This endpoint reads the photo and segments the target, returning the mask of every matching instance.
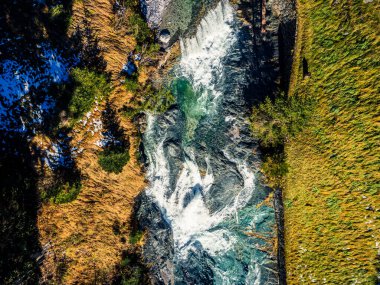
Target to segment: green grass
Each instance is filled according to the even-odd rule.
[[[129,242],[134,245],[138,243],[142,238],[143,236],[143,232],[141,231],[137,231],[133,233],[132,233],[129,238]]]
[[[147,277],[147,268],[141,262],[142,257],[141,256],[141,252],[136,248],[132,248],[123,251],[121,260],[120,264],[116,273],[116,278],[114,284],[134,285],[145,284],[149,284],[149,281]]]
[[[315,103],[309,98],[297,96],[286,97],[284,94],[280,94],[273,100],[267,97],[264,102],[254,107],[250,118],[252,131],[255,137],[259,139],[259,143],[262,149],[263,159],[262,170],[269,184],[273,187],[281,187],[288,172],[288,165],[284,153],[284,147],[286,143],[308,125],[313,113]]]
[[[166,87],[162,87],[159,89],[152,87],[152,85],[148,84],[141,86],[138,82],[131,79],[126,79],[126,88],[132,92],[139,94],[140,100],[135,102],[135,103],[132,107],[128,106],[124,106],[123,110],[126,117],[132,118],[138,114],[142,112],[148,111],[154,113],[164,113],[171,106],[176,102],[175,98],[172,92]]]
[[[317,1],[299,0],[298,5],[298,41],[296,47],[295,63],[289,96],[314,99],[316,103],[308,123],[297,133],[285,141],[285,161],[288,166],[285,183],[284,200],[292,202],[290,207],[285,207],[286,247],[288,284],[308,284],[313,280],[318,284],[376,284],[379,267],[379,259],[375,245],[380,239],[380,227],[376,212],[366,210],[369,205],[378,209],[380,202],[379,182],[380,152],[379,108],[380,104],[380,55],[379,14],[380,4],[376,1],[366,4],[362,1]],[[307,59],[309,76],[304,76],[302,58]]]
[[[303,98],[299,96],[292,96],[288,98],[282,94],[272,100],[267,97],[265,101],[258,106],[253,108],[253,111],[251,117],[251,126],[255,136],[260,139],[260,144],[264,147],[268,147],[275,148],[284,145],[285,142],[303,129],[306,125],[312,114],[313,108],[313,101],[309,98]]]
[[[67,182],[42,192],[41,195],[41,199],[44,201],[49,201],[53,203],[60,204],[68,203],[71,202],[76,199],[80,192],[82,186],[80,182],[78,180],[78,182],[71,183],[73,182]]]
[[[148,86],[145,90],[143,97],[144,97],[144,101],[142,106],[143,110],[148,110],[152,112],[158,113],[162,113],[166,111],[175,101],[175,99],[171,91],[167,88],[155,89],[150,86]]]
[[[129,149],[125,149],[127,150],[105,150],[101,152],[98,156],[98,160],[99,164],[106,172],[118,174],[121,173],[124,167],[128,162],[130,158],[129,153]]]
[[[70,116],[76,121],[82,117],[86,112],[90,111],[95,101],[100,101],[107,97],[111,90],[110,85],[105,75],[96,73],[87,69],[75,68],[71,71],[71,75],[75,86],[68,108]]]
[[[60,5],[56,5],[50,8],[49,12],[51,17],[54,18],[61,16],[64,12],[64,8],[62,4],[58,4]]]
[[[125,82],[125,86],[127,90],[134,93],[138,91],[140,88],[140,83],[138,81],[136,76],[131,76],[133,77],[126,77]]]
[[[136,40],[137,44],[141,45],[149,43],[153,41],[153,34],[148,25],[139,13],[133,13],[128,19],[128,26],[133,35]]]

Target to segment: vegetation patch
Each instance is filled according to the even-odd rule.
[[[49,201],[58,204],[68,203],[76,199],[76,198],[80,192],[82,186],[80,182],[79,181],[74,183],[67,182],[61,185],[55,187],[46,192],[47,191],[43,191],[41,194],[41,199],[45,201]]]
[[[272,100],[268,97],[261,103],[253,108],[251,119],[251,127],[254,134],[259,140],[263,155],[263,162],[262,169],[269,183],[274,187],[281,187],[288,171],[288,167],[284,153],[284,147],[287,142],[306,127],[313,114],[314,101],[307,98],[303,98],[299,96],[294,96],[288,97],[282,93]]]
[[[86,112],[90,111],[95,101],[100,101],[107,97],[111,90],[110,85],[105,75],[96,73],[85,68],[74,68],[71,73],[74,85],[74,89],[68,108],[70,116],[75,120],[80,119]]]
[[[67,168],[63,167],[55,170],[51,179],[50,185],[41,188],[40,197],[43,202],[49,202],[57,204],[62,204],[71,202],[76,199],[80,192],[82,187],[80,171],[77,169],[75,164]]]
[[[144,19],[140,7],[140,2],[137,0],[126,0],[120,1],[114,4],[114,11],[116,15],[116,18],[114,22],[115,28],[119,28],[122,26],[127,29],[127,34],[133,36],[133,37],[138,45],[147,45],[154,42],[154,34]]]
[[[290,87],[289,97],[313,98],[316,102],[311,118],[302,130],[285,140],[285,161],[288,167],[288,172],[284,181],[284,201],[292,201],[291,207],[285,207],[287,282],[291,284],[378,284],[379,260],[378,250],[375,245],[380,242],[379,206],[380,202],[379,174],[380,156],[379,104],[380,76],[378,71],[380,66],[380,36],[379,32],[380,20],[377,12],[380,8],[379,1],[317,1],[299,0],[298,5],[298,27],[293,72]],[[273,131],[267,130],[269,142],[275,141]]]
[[[139,95],[132,103],[132,107],[130,106],[124,106],[124,113],[127,117],[132,118],[139,113],[147,111],[155,113],[163,113],[171,106],[176,102],[175,98],[173,94],[169,88],[165,86],[155,87],[152,84],[148,83],[142,85],[138,82],[136,78],[131,77],[126,79],[125,85],[128,91],[132,92]]]
[[[277,148],[282,146],[292,137],[302,130],[306,126],[308,121],[312,115],[313,107],[313,102],[308,98],[297,96],[286,97],[283,93],[272,100],[268,96],[264,102],[253,108],[251,119],[251,126],[256,138],[257,137],[260,141],[261,145],[266,148]]]
[[[128,162],[130,157],[129,154],[129,150],[118,149],[114,149],[112,150],[106,150],[100,153],[98,157],[98,159],[99,163],[103,170],[107,172],[114,173],[118,174],[122,172],[123,168]]]
[[[144,233],[141,231],[136,231],[132,233],[129,238],[129,242],[134,245],[141,241],[142,238]]]
[[[146,284],[150,283],[147,277],[147,269],[141,262],[141,253],[136,249],[132,249],[123,251],[120,264],[116,268],[117,273],[112,283],[113,284],[133,285]]]
[[[106,172],[118,174],[122,172],[123,168],[128,162],[130,158],[129,152],[130,146],[129,141],[125,138],[124,130],[120,127],[120,123],[118,119],[115,111],[112,106],[110,102],[106,102],[106,107],[102,114],[102,118],[103,126],[105,130],[104,134],[105,138],[104,144],[104,150],[98,154],[98,160],[99,164]]]
[[[140,13],[134,13],[128,17],[128,26],[129,30],[132,34],[136,40],[137,44],[142,45],[142,44],[146,44],[153,41],[154,39],[151,31],[146,22],[142,17]]]

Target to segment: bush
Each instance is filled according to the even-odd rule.
[[[131,76],[133,77],[126,77],[125,82],[125,86],[128,91],[135,92],[139,90],[140,84],[138,81],[136,76]]]
[[[120,263],[116,268],[116,274],[115,274],[111,284],[117,285],[123,284],[127,285],[149,284],[147,267],[142,263],[142,259],[141,252],[135,248],[130,248],[127,250],[123,250]]]
[[[57,5],[50,8],[50,11],[49,11],[52,18],[60,17],[64,12],[64,8],[62,4],[58,5]]]
[[[82,186],[80,182],[78,180],[77,182],[71,183],[72,182],[67,182],[61,185],[55,187],[46,192],[46,191],[42,192],[41,195],[41,199],[45,201],[49,201],[53,203],[59,204],[68,203],[76,199],[78,195],[80,192]]]
[[[134,11],[139,11],[139,6],[140,8],[139,3],[140,5],[139,0],[125,0],[124,3],[124,5],[128,8],[132,9]]]
[[[160,50],[161,48],[160,44],[156,43],[154,43],[149,45],[146,51],[146,55],[149,56],[153,56],[157,54]]]
[[[54,33],[55,37],[59,38],[62,34],[61,33],[66,31],[69,26],[71,22],[71,11],[68,6],[67,4],[59,4],[57,5],[51,6],[49,9],[49,20],[45,25],[50,31]]]
[[[109,140],[105,146],[103,151],[98,155],[98,161],[103,170],[117,174],[122,172],[124,166],[128,163],[129,159],[129,151],[130,145],[129,141],[125,137],[124,131],[119,122],[116,111],[110,102],[107,102],[105,110],[102,113],[102,119],[104,130],[105,130]]]
[[[273,100],[266,98],[266,100],[258,106],[253,108],[253,112],[251,118],[251,126],[253,131],[260,141],[260,144],[264,147],[272,147],[276,148],[284,144],[284,142],[301,130],[305,125],[310,117],[312,112],[312,100],[302,98],[298,96],[292,96],[288,98],[282,94]]]
[[[155,113],[164,113],[170,106],[174,104],[176,100],[170,89],[164,87],[158,90],[149,85],[140,88],[139,90],[142,96],[141,101],[143,102],[137,102],[135,106],[132,107],[126,106],[123,107],[123,112],[128,118],[132,118],[141,112],[148,111]]]
[[[143,232],[139,231],[137,231],[133,233],[132,232],[129,238],[129,242],[134,245],[135,244],[136,244],[140,241],[143,236]]]
[[[101,100],[106,97],[107,97],[111,90],[110,85],[104,75],[98,74],[87,69],[74,68],[71,73],[72,78],[74,82],[74,91],[68,107],[69,111],[71,117],[75,120],[79,119],[83,114],[91,110],[91,108],[96,100]]]
[[[143,105],[143,110],[148,110],[153,112],[162,113],[166,111],[169,107],[175,103],[175,99],[172,93],[169,89],[165,88],[162,88],[158,90],[153,89],[150,85],[146,89],[145,99]]]
[[[264,159],[262,169],[263,171],[268,177],[272,183],[272,184],[277,185],[286,174],[287,174],[288,170],[288,166],[286,163],[284,155],[282,154],[275,153],[271,153],[271,154],[264,157]]]
[[[123,114],[128,118],[132,119],[141,112],[140,108],[129,107],[129,106],[124,105],[122,111],[123,109]]]
[[[128,162],[130,158],[129,154],[129,150],[124,151],[114,150],[104,150],[104,151],[100,153],[98,157],[98,161],[103,170],[110,173],[114,173],[118,174],[122,172],[123,168]]]
[[[131,272],[130,276],[127,276],[122,279],[122,285],[137,285],[141,284],[141,282],[142,274],[143,274],[141,269],[139,268],[133,268],[131,271]]]
[[[313,108],[313,100],[305,99],[295,95],[290,97],[281,94],[273,100],[267,97],[264,102],[253,108],[253,112],[251,118],[251,127],[255,135],[258,139],[263,152],[263,162],[262,169],[267,178],[267,182],[273,187],[280,187],[283,183],[283,179],[286,175],[288,171],[288,166],[284,154],[284,145],[287,140],[299,132],[307,123],[311,116]]]
[[[153,34],[148,25],[144,20],[139,13],[134,13],[129,17],[129,21],[128,23],[130,27],[129,28],[136,40],[137,44],[144,44],[152,42],[154,38]]]

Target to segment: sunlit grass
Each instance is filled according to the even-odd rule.
[[[380,111],[380,75],[379,14],[380,4],[375,1],[366,4],[362,1],[304,1],[298,1],[298,39],[290,95],[302,96],[316,99],[317,103],[312,119],[304,130],[286,144],[286,161],[289,167],[285,189],[286,249],[288,284],[353,284],[376,284],[378,266],[376,242],[380,241],[379,211],[380,199],[379,187],[380,147],[379,117]],[[310,76],[303,77],[302,58],[307,59]]]

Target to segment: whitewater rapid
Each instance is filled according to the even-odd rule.
[[[223,238],[223,230],[212,236],[208,234],[202,235],[209,229],[222,221],[224,217],[245,204],[240,198],[235,205],[228,205],[212,215],[206,206],[204,198],[214,181],[211,165],[207,163],[209,157],[204,157],[208,168],[203,178],[194,157],[192,148],[186,145],[185,151],[187,156],[183,164],[174,192],[171,192],[168,178],[170,170],[164,152],[163,145],[165,140],[165,136],[157,146],[153,159],[154,163],[150,164],[148,176],[154,179],[148,191],[149,195],[153,196],[164,210],[172,226],[175,243],[181,254],[186,254],[187,242],[196,237],[201,239],[204,245],[209,247],[216,255],[215,244],[221,240],[224,246],[220,246],[220,250],[228,250],[232,240],[226,242]],[[181,40],[182,57],[181,57],[179,73],[190,81],[195,92],[199,92],[201,96],[197,97],[196,107],[201,114],[205,115],[214,111],[218,98],[222,93],[217,86],[225,76],[223,68],[222,60],[236,40],[236,35],[231,25],[233,21],[233,8],[226,2],[220,2],[216,9],[212,11],[202,20],[195,36],[191,38]],[[155,132],[151,132],[151,127],[154,123],[154,117],[149,115],[148,120],[147,136],[155,136]],[[247,181],[248,187],[243,187],[242,192],[253,192],[253,183]],[[196,122],[190,121],[191,127],[188,123],[188,131],[194,131]],[[247,173],[245,177],[254,179],[254,173]],[[188,204],[183,203],[188,196],[193,196]],[[249,194],[243,194],[244,198],[249,199]],[[194,187],[203,190],[201,191],[194,190]]]
[[[172,273],[176,284],[263,284],[262,280],[274,280],[269,272],[272,268],[268,261],[272,257],[254,248],[264,244],[252,238],[244,232],[264,230],[269,231],[273,221],[273,211],[267,208],[257,209],[256,203],[267,196],[266,191],[258,187],[258,170],[252,150],[254,143],[249,135],[247,119],[240,109],[242,104],[242,90],[236,87],[245,83],[246,76],[235,75],[236,67],[226,67],[230,56],[236,61],[241,58],[239,44],[239,31],[234,9],[228,1],[222,0],[213,10],[209,11],[200,23],[194,36],[180,39],[182,56],[176,71],[176,78],[173,84],[180,110],[170,111],[163,115],[147,114],[147,126],[144,136],[144,145],[148,163],[148,177],[150,184],[145,193],[157,204],[165,221],[169,225],[172,235],[174,255]],[[268,270],[263,278],[263,269],[267,266]]]

